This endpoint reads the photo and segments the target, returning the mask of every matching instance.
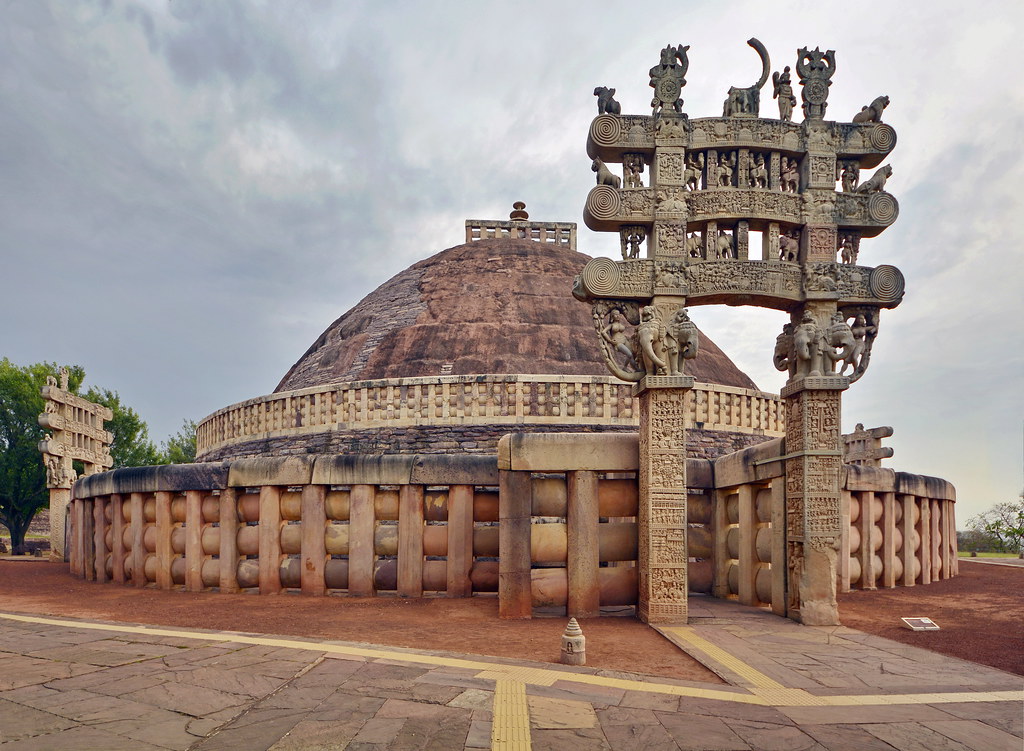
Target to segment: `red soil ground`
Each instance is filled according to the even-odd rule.
[[[495,598],[409,600],[387,597],[371,598],[232,595],[172,592],[90,583],[69,576],[66,565],[41,562],[0,561],[0,611],[56,616],[310,637],[556,662],[565,618],[538,618],[528,621],[500,621]],[[905,643],[1024,675],[1024,569],[962,561],[960,577],[926,586],[841,594],[840,611],[844,625]],[[590,667],[650,674],[692,681],[721,682],[719,678],[632,617],[609,617],[582,622],[587,639],[587,663]],[[929,616],[942,627],[939,632],[912,632],[899,626],[901,616]]]

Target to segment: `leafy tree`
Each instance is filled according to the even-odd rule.
[[[975,531],[988,537],[991,541],[995,551],[1016,553],[1024,551],[1024,493],[1018,501],[997,504],[990,509],[972,518],[968,523],[971,530]]]
[[[162,463],[176,464],[191,463],[195,462],[196,454],[196,439],[197,423],[193,420],[184,420],[180,431],[167,439],[162,445]]]
[[[44,401],[40,393],[48,375],[58,376],[59,366],[54,363],[39,363],[25,367],[17,366],[4,357],[0,362],[0,521],[10,532],[14,554],[25,553],[24,538],[33,517],[38,509],[48,505],[49,495],[45,485],[46,475],[38,444],[43,439],[45,431],[38,423],[38,415],[44,410]],[[84,370],[76,365],[69,368],[69,388],[77,390],[84,377]]]
[[[38,423],[38,415],[43,412],[45,403],[40,391],[49,376],[59,377],[59,364],[44,362],[22,367],[4,357],[0,362],[0,521],[10,532],[14,553],[24,553],[24,537],[36,512],[49,504],[49,494],[45,485],[46,473],[38,445],[46,432]],[[93,387],[81,395],[86,399],[103,404],[113,411],[113,419],[105,423],[105,428],[113,434],[111,452],[115,467],[142,466],[187,460],[188,430],[191,426],[191,452],[194,460],[195,423],[186,422],[181,433],[169,439],[166,450],[160,452],[150,438],[147,425],[133,409],[123,404],[117,392]],[[68,366],[68,390],[78,394],[86,373],[80,366]]]
[[[148,427],[135,410],[123,404],[117,391],[92,387],[82,396],[87,400],[105,405],[112,410],[113,418],[105,423],[105,429],[113,434],[110,452],[114,462],[112,468],[147,466],[166,463],[158,449],[149,436]]]

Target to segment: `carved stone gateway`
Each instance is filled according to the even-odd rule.
[[[836,560],[840,537],[841,393],[867,370],[881,309],[897,307],[904,295],[904,278],[895,266],[858,266],[861,239],[876,236],[897,219],[898,203],[884,188],[893,169],[886,164],[861,183],[860,170],[877,168],[896,144],[895,130],[880,121],[882,98],[848,124],[823,120],[835,65],[835,51],[799,49],[794,67],[802,87],[803,123],[791,123],[794,101],[788,67],[774,78],[774,96],[780,100],[780,120],[759,117],[759,92],[771,70],[768,53],[757,39],[748,40],[761,57],[761,74],[752,88],[730,88],[722,117],[691,119],[682,110],[688,46],[666,46],[649,76],[654,93],[651,116],[622,115],[605,107],[591,124],[587,146],[599,182],[587,198],[583,218],[590,229],[620,233],[623,261],[593,258],[576,280],[573,295],[592,306],[595,327],[610,372],[634,385],[640,404],[639,616],[650,623],[687,620],[686,401],[693,381],[684,374],[683,361],[696,355],[696,339],[686,306],[711,304],[752,305],[788,312],[790,319],[776,339],[773,362],[790,377],[781,394],[786,401],[785,494],[787,614],[808,624],[836,624]],[[638,178],[641,166],[650,165],[648,187]],[[623,179],[612,170],[622,163]]]
[[[112,412],[107,406],[90,402],[68,391],[68,372],[62,368],[59,381],[50,375],[41,391],[45,401],[44,412],[38,416],[39,425],[52,431],[39,445],[46,470],[46,485],[49,490],[51,559],[63,560],[65,553],[65,517],[70,500],[72,486],[78,477],[73,467],[73,461],[82,461],[85,475],[101,472],[114,465],[109,450],[113,435],[103,428],[104,421],[112,419]]]

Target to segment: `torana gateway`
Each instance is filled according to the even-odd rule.
[[[623,115],[612,88],[596,87],[598,112],[586,142],[598,183],[586,200],[583,217],[590,229],[620,233],[622,261],[576,253],[576,224],[532,222],[519,202],[508,221],[467,221],[465,243],[416,264],[386,283],[330,326],[270,394],[221,409],[199,424],[198,464],[118,470],[83,477],[73,486],[71,568],[77,576],[144,587],[329,593],[498,597],[502,617],[529,618],[536,607],[563,607],[576,618],[599,615],[602,607],[632,605],[645,622],[685,622],[690,593],[728,597],[812,624],[837,624],[836,590],[927,584],[956,574],[955,491],[946,481],[881,468],[888,427],[840,435],[841,393],[866,373],[882,310],[899,306],[905,288],[902,273],[890,265],[859,265],[860,244],[895,222],[899,204],[885,189],[896,132],[881,120],[889,99],[880,96],[845,124],[824,119],[836,53],[799,49],[794,68],[801,90],[803,122],[791,122],[796,101],[790,66],[773,74],[766,48],[751,38],[763,69],[752,87],[729,87],[721,118],[689,118],[682,108],[688,46],[666,46],[648,75],[653,94],[651,115]],[[789,378],[780,396],[761,393],[689,319],[688,307],[711,304],[755,305],[791,314],[768,356]],[[761,93],[771,76],[779,118],[761,118]]]

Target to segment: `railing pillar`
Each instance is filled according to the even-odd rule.
[[[220,568],[219,577],[219,588],[222,593],[237,593],[239,589],[237,578],[238,560],[237,536],[239,525],[236,489],[228,487],[221,491],[219,502],[219,521],[220,533],[219,556]]]
[[[600,613],[600,591],[598,577],[600,565],[599,535],[598,486],[597,473],[592,470],[567,471],[567,571],[568,585],[567,616],[579,618],[597,617]]]
[[[326,590],[325,571],[327,558],[325,534],[327,522],[325,506],[328,485],[306,485],[302,487],[301,500],[301,552],[300,581],[302,593],[317,596],[324,595]]]
[[[528,619],[532,617],[531,546],[532,483],[529,471],[499,470],[500,493],[499,500],[499,614],[502,619]]]
[[[188,490],[186,494],[186,519],[185,524],[186,536],[185,559],[186,563],[185,584],[186,591],[196,592],[203,590],[202,569],[205,558],[202,546],[203,519],[202,514],[202,492],[197,490]]]
[[[281,530],[282,526],[280,505],[281,487],[265,485],[260,487],[259,502],[260,513],[259,522],[259,562],[258,573],[260,594],[275,594],[281,592],[280,568],[283,556],[281,550]]]
[[[171,503],[172,493],[164,491],[158,491],[155,495],[156,553],[156,581],[158,588],[166,590],[172,588],[173,583],[171,569],[173,553],[171,543],[171,535],[173,527],[171,512]]]
[[[375,523],[374,500],[375,488],[370,485],[352,485],[350,495],[349,540],[349,558],[348,591],[350,595],[371,596],[375,595],[374,574],[375,555],[374,540]]]
[[[424,485],[405,485],[400,488],[399,507],[398,591],[399,595],[405,597],[421,597],[423,593],[423,545],[424,523]]]
[[[130,554],[132,561],[132,584],[136,587],[146,587],[147,579],[145,572],[145,564],[147,556],[144,533],[145,531],[144,500],[142,493],[134,492],[130,494],[131,520],[131,529],[132,545]]]
[[[473,485],[453,485],[449,487],[448,500],[447,594],[451,597],[469,597],[472,593],[470,574],[473,562]]]

